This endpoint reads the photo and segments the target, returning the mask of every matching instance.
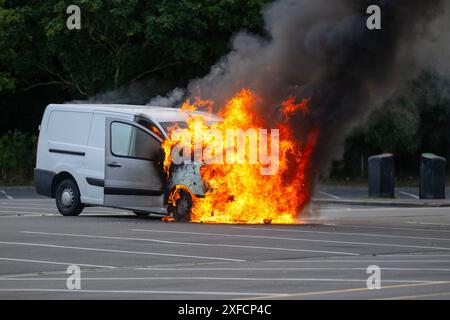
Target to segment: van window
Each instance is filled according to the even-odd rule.
[[[148,133],[141,129],[126,123],[118,122],[113,122],[111,125],[111,151],[114,156],[125,157],[148,160],[157,160],[160,146],[159,141]]]
[[[82,112],[64,111],[55,110],[51,112],[48,126],[47,127],[47,134],[50,141],[59,142],[76,145],[85,145],[87,141],[93,113]]]
[[[152,121],[141,116],[137,116],[136,118],[136,122],[142,126],[145,127],[157,136],[163,140],[166,139],[160,130]]]

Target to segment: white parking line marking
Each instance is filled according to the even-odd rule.
[[[81,293],[99,293],[103,294],[107,293],[128,294],[168,294],[172,295],[176,294],[183,295],[206,295],[208,296],[213,295],[236,296],[256,296],[254,295],[268,296],[277,295],[277,293],[272,293],[230,292],[199,291],[168,291],[146,290],[88,290],[82,289],[78,290],[58,289],[51,289],[29,288],[25,288],[21,289],[17,288],[12,288],[8,289],[0,289],[0,292],[48,292]]]
[[[56,205],[54,204],[25,204],[17,203],[16,201],[12,201],[10,202],[0,202],[0,204],[2,208],[11,207],[30,208],[44,208],[42,209],[51,208],[56,208]]]
[[[371,246],[392,247],[407,248],[424,249],[441,250],[449,250],[450,252],[450,247],[424,246],[403,245],[397,244],[382,243],[360,242],[347,241],[327,240],[314,239],[296,238],[275,237],[269,236],[262,236],[244,235],[232,234],[210,233],[187,232],[177,231],[144,229],[131,229],[132,231],[149,232],[177,233],[182,234],[192,234],[212,236],[234,237],[243,238],[253,238],[266,239],[283,240],[292,241],[315,242],[325,243],[348,244],[360,246],[362,245]]]
[[[341,212],[346,211],[350,212],[354,209],[347,207],[339,207],[339,209],[333,208],[317,208],[313,209],[313,211],[317,211],[322,213],[335,212]]]
[[[18,213],[13,213],[9,215],[0,215],[0,218],[16,218],[31,217],[35,218],[40,217],[46,216],[45,217],[52,216],[56,216],[59,214],[36,214]]]
[[[35,215],[42,215],[53,214],[55,213],[47,212],[43,212],[33,211],[35,212],[27,211],[15,211],[15,212],[8,210],[0,210],[0,213],[5,214],[16,215],[20,214]]]
[[[415,199],[420,199],[418,196],[408,192],[400,191],[399,193],[409,196]]]
[[[198,256],[184,255],[164,253],[134,251],[120,250],[99,248],[79,247],[71,246],[53,245],[49,244],[35,243],[8,242],[7,242],[0,241],[0,244],[11,245],[44,247],[57,248],[79,250],[104,252],[129,254],[146,255],[163,256],[181,258],[201,259],[210,260],[230,261],[241,262],[245,262],[245,260],[238,259],[224,258],[212,257]]]
[[[306,296],[314,296],[334,294],[341,294],[357,292],[364,292],[373,290],[366,287],[361,288],[342,289],[332,290],[318,291],[291,293],[274,295],[269,297],[261,295],[256,297],[250,298],[248,300],[270,299],[279,298],[297,297]],[[439,285],[446,284],[450,283],[450,281],[430,281],[432,282],[418,283],[404,284],[387,286],[383,286],[382,290],[390,289],[407,288],[411,287],[428,286],[434,286]]]
[[[146,268],[136,268],[133,270],[164,271],[309,271],[324,270],[322,271],[339,270],[343,271],[347,270],[352,271],[361,270],[365,271],[368,269],[365,267],[302,267],[298,268],[294,267],[270,268],[209,268],[154,268],[150,267]],[[416,268],[382,267],[381,269],[384,271],[437,271],[450,272],[450,268]]]
[[[5,190],[0,190],[0,194],[1,192],[8,200],[12,200],[15,199],[11,196],[7,194]]]
[[[141,281],[147,280],[152,281],[152,280],[173,281],[185,280],[200,281],[246,281],[265,282],[269,281],[271,282],[278,281],[285,282],[283,281],[300,282],[308,281],[313,282],[362,282],[366,283],[368,279],[354,279],[332,278],[259,278],[237,277],[120,277],[116,278],[106,277],[83,277],[82,281],[130,281],[134,280]],[[66,278],[0,278],[0,281],[63,281],[68,279]],[[383,279],[382,283],[426,283],[431,282],[428,280],[411,280]]]
[[[49,216],[59,216],[60,214],[55,207],[53,210],[44,211],[23,211],[19,209],[14,211],[8,210],[0,210],[1,215],[2,214],[17,215],[19,214],[24,215],[33,215],[42,216],[40,215]],[[99,211],[95,211],[87,210],[86,212],[81,214],[81,217],[86,216],[102,216],[123,215],[131,215],[131,212],[119,212],[115,211],[111,212]],[[37,210],[41,210],[40,207],[39,209],[35,209]],[[31,208],[26,209],[30,210]]]
[[[1,205],[0,207],[2,210],[11,209],[32,210],[47,210],[56,211],[57,207],[54,205],[50,206],[38,205]],[[131,213],[133,212],[129,211],[114,209],[109,209],[97,207],[93,207],[95,208],[86,208],[84,212],[89,212],[91,213],[95,212],[102,213]]]
[[[198,243],[190,242],[180,242],[163,240],[143,238],[125,237],[102,236],[81,234],[52,233],[39,232],[27,231],[21,231],[21,233],[31,234],[52,235],[62,236],[67,237],[67,236],[80,237],[92,238],[105,239],[124,240],[139,241],[154,242],[159,243],[180,245],[197,246],[225,247],[235,248],[252,249],[266,250],[285,251],[300,252],[323,253],[329,253],[346,255],[350,255],[354,256],[359,254],[344,252],[327,251],[289,248],[272,247],[254,246],[235,245],[225,244]]]
[[[364,206],[356,207],[339,207],[341,206],[332,208],[328,207],[327,207],[323,209],[329,210],[342,211],[346,211],[340,209],[351,209],[347,211],[351,211],[390,211],[388,212],[397,211],[401,211],[412,212],[416,211],[420,213],[425,209],[429,211],[443,211],[448,209],[448,207],[395,207],[391,206],[373,207],[369,208]],[[321,210],[321,207],[316,207],[315,210]],[[444,214],[439,214],[442,215],[446,215]]]
[[[394,260],[334,260],[331,259],[327,260],[265,260],[261,262],[268,263],[381,263],[436,263],[450,263],[450,260]]]
[[[328,196],[334,199],[339,199],[341,198],[330,193],[323,191],[319,191],[319,193],[324,195],[327,196]]]
[[[108,213],[104,212],[99,212],[87,211],[86,213],[82,213],[80,216],[80,217],[91,216],[103,216],[110,217],[127,215],[136,216],[130,212],[112,212]]]
[[[24,203],[28,204],[32,203],[41,204],[52,204],[56,201],[48,198],[38,199],[19,199],[15,198],[11,200],[9,199],[0,199],[0,204],[17,203]]]
[[[401,296],[393,297],[383,298],[375,299],[378,300],[397,300],[416,299],[429,298],[433,297],[450,296],[450,292],[444,292],[440,293],[424,294],[419,295]]]
[[[332,224],[334,223],[328,225],[333,226],[335,226],[347,228],[356,228],[377,229],[393,230],[414,231],[420,231],[433,232],[437,232],[450,233],[450,230],[427,229],[421,228],[405,228],[395,227],[375,226],[369,226],[353,225],[346,224],[348,225],[336,224]],[[430,209],[432,208],[426,208],[428,209],[426,210]]]
[[[28,198],[14,199],[14,201],[9,201],[12,202],[31,202],[35,201],[40,202],[54,202],[54,199],[53,201],[50,199],[46,197],[42,198]],[[2,202],[9,202],[4,199],[3,200]]]
[[[231,227],[234,229],[252,230],[273,231],[291,232],[298,233],[308,233],[319,234],[340,235],[363,236],[376,237],[397,238],[410,239],[429,240],[446,241],[450,241],[450,238],[440,238],[424,237],[404,236],[388,235],[368,233],[362,233],[340,232],[335,232],[319,231],[303,230],[281,229],[277,228],[243,227]]]
[[[4,258],[0,258],[0,260],[18,262],[38,263],[43,264],[65,265],[70,265],[74,264],[80,266],[86,267],[101,268],[115,269],[117,267],[111,266],[98,265],[90,264],[84,264],[72,262],[68,263],[64,262],[58,262],[50,261],[38,260],[22,259]]]
[[[410,254],[390,254],[390,256],[399,257],[421,257],[425,258],[432,257],[450,257],[450,255],[446,254],[420,254],[420,255],[416,253],[412,253]]]
[[[408,221],[409,222],[404,222],[408,224],[427,225],[435,225],[450,226],[450,223],[440,223],[424,222]]]

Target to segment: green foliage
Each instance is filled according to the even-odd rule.
[[[85,98],[101,92],[129,85],[148,76],[186,80],[193,75],[198,76],[205,72],[220,56],[226,53],[229,40],[232,34],[242,29],[257,31],[261,29],[261,10],[267,0],[240,1],[236,0],[205,1],[201,0],[167,0],[155,1],[133,0],[79,0],[75,3],[81,8],[81,30],[68,30],[66,26],[66,8],[74,2],[69,0],[41,1],[0,0],[0,64],[2,72],[0,76],[0,93],[12,90],[16,87],[24,92],[46,86],[50,86],[65,91],[74,98]]]
[[[429,152],[436,153],[448,158],[450,163],[450,79],[440,77],[431,73],[423,73],[420,78],[413,83],[413,89],[414,98],[418,101],[420,112],[421,123],[418,134],[419,136],[418,141],[421,152]]]
[[[384,106],[372,113],[365,124],[355,129],[354,133],[347,139],[343,160],[334,163],[331,177],[336,178],[361,176],[361,155],[365,160],[365,173],[367,173],[367,157],[384,152],[390,152],[396,154],[397,174],[402,177],[417,176],[420,154],[428,152],[434,153],[450,159],[450,80],[442,77],[432,72],[424,72],[419,77],[397,92]]]
[[[418,138],[418,131],[420,123],[419,112],[417,106],[414,101],[410,101],[404,97],[402,97],[386,103],[381,109],[375,111],[370,118],[366,126],[365,143],[373,147],[372,148],[381,152],[391,152],[397,154],[412,155],[416,153],[419,147],[417,142]]]
[[[12,78],[10,74],[6,73],[0,72],[0,92],[5,91],[13,91],[15,87],[15,79]]]
[[[31,181],[33,176],[33,170],[35,163],[36,141],[36,137],[19,131],[10,131],[0,137],[0,183],[5,184],[22,184]]]
[[[148,79],[152,80],[152,94],[165,94],[168,88],[185,85],[189,79],[204,75],[215,62],[229,50],[229,42],[235,32],[242,30],[262,33],[262,7],[271,0],[217,0],[213,1],[197,0],[43,0],[39,1],[19,0],[0,0],[0,134],[16,128],[25,131],[34,131],[41,119],[43,108],[48,104],[86,98],[98,93],[128,86]],[[365,125],[360,127],[347,139],[344,160],[335,165],[334,175],[360,175],[361,159],[380,152],[394,152],[402,166],[413,173],[417,171],[417,155],[423,152],[434,152],[450,159],[450,81],[443,79],[432,73],[424,73],[405,89],[400,91],[384,106],[370,117]],[[34,164],[34,149],[31,136],[15,131],[2,136],[0,142],[0,180],[17,181],[30,178]],[[68,30],[66,26],[67,6],[77,4],[81,9],[81,30]]]
[[[11,72],[10,66],[16,62],[17,54],[17,49],[12,48],[16,45],[15,38],[16,26],[21,23],[21,17],[20,13],[12,9],[8,9],[4,8],[4,0],[0,0],[0,5],[0,93],[5,92],[12,92],[15,88],[15,78]]]
[[[215,1],[193,0],[51,0],[32,1],[26,0],[0,0],[0,134],[19,128],[23,131],[34,131],[40,121],[44,107],[50,103],[61,103],[78,99],[85,99],[99,93],[129,86],[137,82],[151,80],[153,84],[150,95],[165,94],[168,89],[177,86],[185,86],[190,79],[204,75],[215,62],[228,51],[228,45],[232,34],[241,30],[260,31],[262,26],[261,9],[269,0],[219,0]],[[0,148],[0,179],[9,183],[20,183],[30,178],[34,164],[34,150],[31,137],[14,130],[1,137]],[[77,4],[81,10],[81,30],[68,30],[66,23],[68,17],[67,6]]]
[[[160,44],[165,52],[171,52],[175,60],[189,63],[211,65],[217,57],[226,52],[230,35],[238,30],[245,29],[254,31],[260,29],[262,22],[260,12],[266,1],[262,0],[247,1],[233,0],[207,1],[189,0],[168,0],[159,2],[156,6],[156,14],[148,16],[146,20],[146,36],[151,42]]]

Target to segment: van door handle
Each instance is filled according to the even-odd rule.
[[[117,168],[122,167],[122,165],[116,162],[114,162],[107,164],[108,167],[112,167]]]

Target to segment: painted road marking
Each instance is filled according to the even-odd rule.
[[[38,211],[23,211],[19,210],[15,211],[8,211],[0,210],[0,214],[7,214],[5,215],[1,215],[0,217],[4,217],[22,215],[22,216],[26,215],[31,216],[60,216],[60,214],[55,208],[54,210],[44,211],[46,212]],[[131,212],[121,212],[113,211],[115,212],[96,211],[92,211],[88,210],[81,215],[82,216],[102,216],[127,215],[131,215]]]
[[[334,260],[330,259],[326,260],[295,260],[289,259],[291,260],[265,260],[260,262],[269,263],[335,263],[333,262],[340,263],[450,263],[450,260],[394,260]]]
[[[14,199],[14,201],[9,201],[12,202],[22,202],[20,201],[29,202],[35,201],[40,202],[44,202],[44,201],[48,202],[52,202],[55,200],[52,200],[46,197],[42,197],[44,198],[26,198]],[[7,202],[4,198],[2,202]]]
[[[59,215],[60,214],[42,214],[44,213],[38,214],[20,213],[13,213],[15,214],[5,215],[0,215],[0,218],[15,218],[32,217],[36,218],[39,217],[51,217]]]
[[[368,279],[354,279],[332,278],[259,278],[237,277],[119,277],[115,278],[109,277],[85,277],[81,280],[86,281],[88,280],[93,281],[143,281],[147,280],[164,281],[177,281],[181,280],[186,281],[212,281],[210,280],[219,281],[245,281],[266,282],[268,281],[273,282],[277,281],[302,282],[308,281],[313,282],[361,282],[366,283]],[[0,281],[62,281],[67,280],[67,277],[59,278],[24,278],[0,277]],[[429,283],[429,280],[396,280],[398,279],[386,280],[383,279],[382,282],[387,283]]]
[[[33,207],[11,206],[1,206],[0,211],[0,212],[9,213],[14,213],[16,212],[10,210],[27,210],[31,212],[40,213],[48,213],[48,211],[58,212],[56,206],[46,208],[42,207]],[[86,212],[89,213],[101,213],[105,214],[110,213],[133,213],[130,211],[120,210],[100,210],[96,209],[86,208],[83,212],[82,214]]]
[[[52,209],[56,208],[56,205],[54,204],[37,204],[39,203],[23,204],[17,203],[14,201],[10,201],[12,202],[0,203],[2,208],[19,208],[30,209],[28,208],[37,209]]]
[[[408,192],[402,191],[398,192],[405,195],[406,195],[415,199],[421,199],[416,195]]]
[[[450,296],[450,292],[445,292],[441,293],[423,294],[419,295],[401,296],[385,298],[374,299],[377,300],[398,300],[415,299],[419,299],[432,297],[449,296]]]
[[[248,299],[249,300],[268,299],[281,298],[295,297],[310,296],[314,296],[332,294],[348,293],[359,292],[374,291],[366,287],[364,288],[342,289],[334,290],[307,292],[295,293],[274,295],[272,296],[267,296],[263,295],[255,297]],[[448,284],[450,283],[450,281],[434,281],[430,282],[420,283],[405,284],[386,286],[381,287],[383,290],[387,289],[406,288],[435,285]]]
[[[52,233],[40,232],[26,231],[21,231],[21,233],[31,234],[50,235],[62,236],[67,237],[67,236],[78,237],[105,239],[122,240],[141,241],[161,243],[178,245],[199,246],[224,247],[236,248],[249,249],[270,250],[281,251],[304,252],[317,253],[328,253],[346,255],[350,255],[354,256],[359,254],[354,253],[342,252],[331,251],[315,250],[302,249],[286,248],[274,247],[252,246],[237,245],[223,244],[199,243],[193,242],[180,242],[163,240],[143,238],[125,237],[103,236],[80,234]]]
[[[32,210],[50,210],[54,211],[58,209],[55,205],[51,206],[37,205],[1,205],[1,209],[11,209]],[[119,212],[130,213],[132,212],[130,211],[115,209],[110,209],[98,207],[94,207],[92,208],[86,208],[83,212],[89,212],[110,213],[115,213]]]
[[[450,223],[440,223],[424,222],[408,221],[409,222],[404,222],[408,224],[427,225],[435,225],[450,226]]]
[[[390,256],[403,257],[425,257],[423,258],[430,257],[450,257],[450,255],[446,254],[427,254],[423,253],[419,254],[415,253],[410,253],[412,254],[390,254]]]
[[[236,296],[253,296],[257,295],[266,296],[271,296],[275,293],[266,293],[244,292],[225,292],[203,291],[168,291],[146,290],[88,290],[82,289],[78,290],[58,289],[51,289],[29,288],[20,289],[16,288],[12,288],[10,289],[0,289],[0,292],[45,292],[84,293],[99,293],[106,294],[104,293],[125,294],[168,294],[172,295],[176,294],[183,295],[206,295],[208,296],[213,295]]]
[[[1,192],[8,200],[12,200],[15,199],[11,196],[7,194],[5,190],[0,190],[0,194]]]
[[[40,260],[20,259],[6,258],[5,258],[0,258],[0,260],[16,262],[21,262],[36,263],[45,264],[64,265],[70,265],[75,264],[79,266],[88,267],[113,269],[117,267],[111,266],[99,265],[89,264],[85,264],[70,262],[71,263],[61,262],[48,261]]]
[[[369,246],[393,247],[406,248],[424,249],[441,250],[449,250],[450,252],[450,247],[426,246],[418,246],[408,245],[376,243],[366,242],[343,241],[333,240],[314,239],[298,238],[291,238],[281,237],[265,236],[243,235],[232,234],[210,233],[187,232],[177,231],[162,230],[142,229],[132,229],[132,231],[149,232],[175,233],[184,234],[191,234],[213,236],[233,237],[248,238],[271,239],[278,240],[297,241],[310,242],[331,243],[340,244],[348,244],[360,246],[364,245]]]
[[[371,226],[351,225],[333,224],[327,224],[330,226],[335,226],[349,228],[356,228],[377,229],[393,230],[414,231],[418,231],[435,232],[450,233],[450,230],[427,229],[419,228],[405,228],[395,227],[375,226]]]
[[[83,247],[67,246],[57,245],[38,243],[32,243],[10,242],[6,242],[0,241],[0,244],[10,245],[29,246],[44,247],[57,248],[78,250],[91,251],[105,252],[116,253],[133,254],[142,255],[148,255],[163,256],[181,258],[201,259],[210,260],[230,261],[241,262],[245,262],[245,260],[228,258],[210,257],[201,256],[183,255],[176,254],[162,253],[151,252],[133,251],[121,250],[98,248]]]
[[[408,239],[431,240],[446,241],[450,241],[450,238],[440,238],[422,237],[404,236],[388,235],[368,233],[353,233],[349,232],[317,231],[303,230],[281,229],[277,228],[243,227],[231,227],[234,229],[252,230],[273,231],[291,232],[300,233],[326,234],[335,235],[368,236],[375,237],[398,238]]]
[[[46,208],[47,207],[37,207],[7,206],[2,205],[0,208],[0,214],[4,214],[15,215],[19,214],[38,215],[55,214],[59,215],[60,214],[55,206]],[[106,215],[104,216],[111,215],[124,214],[131,215],[132,213],[131,211],[119,210],[115,209],[111,210],[102,210],[102,208],[90,209],[92,208],[86,208],[80,216],[86,216],[90,214]]]
[[[392,206],[372,207],[363,206],[355,207],[343,207],[340,206],[336,207],[327,207],[323,209],[330,210],[339,211],[342,209],[347,208],[351,209],[347,211],[351,211],[390,211],[388,212],[397,211],[408,211],[406,212],[419,211],[420,214],[423,210],[434,211],[441,211],[443,212],[449,208],[447,207],[396,207]],[[315,210],[321,211],[322,207],[317,207],[313,209]],[[441,214],[445,216],[447,212],[443,213]]]
[[[319,193],[324,195],[327,196],[328,196],[334,199],[339,199],[341,198],[330,193],[323,191],[319,191]]]
[[[349,270],[353,271],[358,270],[362,270],[366,272],[367,268],[359,267],[346,267],[348,268],[340,267],[302,267],[298,268],[294,267],[263,268],[202,268],[159,268],[146,267],[142,268],[137,268],[133,269],[136,270],[163,271],[291,271],[310,271],[323,270],[327,271],[334,270],[343,270],[341,271]],[[416,268],[380,267],[383,271],[387,270],[388,271],[439,271],[450,272],[450,268]]]

